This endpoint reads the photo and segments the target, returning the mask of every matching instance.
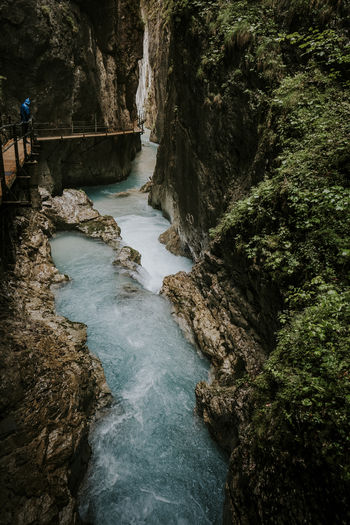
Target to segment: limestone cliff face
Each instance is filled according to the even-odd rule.
[[[49,238],[56,228],[76,228],[90,236],[100,238],[114,247],[119,245],[120,231],[111,216],[100,221],[97,212],[87,211],[82,225],[72,218],[57,217],[57,202],[47,193],[60,194],[65,186],[110,182],[127,176],[131,160],[140,144],[139,139],[123,137],[119,139],[95,140],[90,139],[83,143],[65,144],[54,143],[41,148],[37,182],[48,189],[41,192],[47,216],[42,211],[10,209],[0,209],[1,238],[0,243],[0,359],[1,365],[0,478],[1,524],[47,523],[69,525],[80,522],[77,510],[77,492],[89,460],[90,450],[87,439],[90,422],[97,410],[111,401],[100,360],[91,355],[86,345],[86,327],[56,315],[53,294],[49,287],[67,280],[54,267],[50,253]],[[37,121],[69,126],[72,120],[97,121],[113,126],[130,126],[136,117],[135,97],[138,81],[137,63],[142,53],[142,27],[139,2],[135,0],[69,1],[39,0],[5,1],[0,4],[0,75],[6,77],[2,84],[0,111],[18,122],[20,104],[27,95],[32,98],[32,114]]]
[[[111,400],[100,361],[90,353],[86,345],[86,327],[80,323],[74,323],[55,314],[54,294],[49,286],[65,282],[67,278],[59,274],[52,262],[48,237],[54,230],[53,224],[43,213],[24,211],[16,214],[8,225],[14,248],[14,264],[11,271],[2,274],[0,290],[0,354],[1,366],[0,479],[0,499],[2,503],[1,523],[7,524],[52,523],[71,525],[79,522],[76,499],[78,488],[87,467],[90,451],[87,439],[90,420],[98,409],[104,406]]]
[[[208,230],[214,226],[234,195],[241,196],[255,182],[262,176],[261,167],[255,158],[258,145],[258,125],[262,110],[252,110],[256,103],[251,93],[246,90],[246,86],[239,82],[228,82],[224,97],[210,91],[211,87],[198,75],[199,60],[202,44],[190,29],[184,30],[184,19],[176,23],[176,18],[171,30],[169,53],[169,75],[165,113],[166,126],[163,139],[160,145],[150,198],[150,202],[153,206],[161,208],[178,230],[183,246],[187,245],[195,258],[208,247]],[[222,71],[222,79],[229,75],[229,71]]]
[[[214,377],[210,384],[203,382],[196,385],[197,411],[203,418],[212,436],[230,455],[224,511],[224,524],[241,524],[262,523],[266,517],[274,524],[277,514],[279,523],[288,523],[299,500],[297,489],[293,487],[293,496],[284,500],[284,509],[278,509],[280,493],[265,495],[264,476],[251,457],[251,436],[249,430],[254,404],[254,391],[251,383],[259,374],[265,361],[275,344],[275,334],[278,327],[277,314],[282,302],[278,288],[257,267],[255,271],[248,270],[244,258],[232,251],[229,237],[220,242],[211,245],[210,251],[205,252],[190,274],[182,272],[165,278],[161,292],[172,301],[174,315],[180,326],[211,361],[214,366]],[[260,512],[256,507],[265,499],[265,508]],[[294,485],[290,482],[287,491]],[[286,521],[281,518],[285,513]]]
[[[200,383],[196,386],[197,409],[204,419],[212,435],[229,453],[237,449],[239,443],[245,440],[251,406],[251,390],[249,382],[259,374],[264,363],[275,343],[275,333],[278,327],[277,313],[281,305],[281,298],[277,287],[257,267],[255,271],[249,271],[243,257],[231,251],[228,238],[211,245],[211,250],[204,253],[201,259],[189,274],[182,272],[165,278],[161,292],[170,299],[173,305],[175,317],[185,332],[211,361],[215,370],[215,377],[210,384]],[[239,486],[235,486],[236,493]]]
[[[142,30],[138,2],[129,0],[103,0],[97,4],[92,1],[78,1],[24,0],[20,2],[8,0],[1,3],[0,11],[1,37],[0,45],[1,53],[0,71],[6,79],[3,85],[2,112],[11,113],[16,120],[19,115],[19,105],[27,95],[33,99],[33,114],[38,121],[64,123],[69,123],[73,120],[91,120],[95,117],[109,124],[128,123],[135,117],[134,98],[138,82],[137,60],[141,57]]]
[[[169,27],[164,15],[164,2],[161,0],[142,0],[141,3],[145,25],[148,31],[148,47],[150,74],[150,78],[151,82],[147,85],[148,93],[145,106],[146,126],[151,129],[151,140],[159,143],[164,133],[165,109],[168,72],[169,38],[170,39]]]
[[[134,0],[104,0],[100,2],[80,1],[26,0],[18,2],[8,0],[0,5],[0,74],[5,77],[2,88],[1,112],[11,115],[14,120],[18,120],[20,103],[29,95],[33,102],[32,111],[36,121],[70,126],[72,121],[97,122],[112,126],[127,127],[136,119],[135,95],[138,82],[137,62],[142,53],[142,29],[139,2]],[[84,146],[68,145],[45,149],[40,157],[44,162],[43,170],[50,173],[58,189],[72,183],[81,184],[85,174],[88,182],[122,179],[129,167],[129,162],[140,143],[132,139],[120,141],[111,139],[96,147],[96,141],[88,140]]]
[[[346,498],[348,484],[343,464],[347,464],[346,442],[347,428],[341,421],[336,430],[326,422],[346,413],[342,376],[323,379],[324,362],[312,362],[315,342],[302,316],[317,311],[317,293],[305,299],[318,277],[339,297],[349,284],[343,268],[327,254],[332,243],[327,239],[318,250],[312,244],[315,231],[337,231],[342,219],[337,215],[338,224],[329,228],[329,215],[323,215],[317,204],[312,210],[305,196],[339,183],[339,198],[347,192],[349,154],[331,154],[324,168],[317,149],[328,148],[322,137],[334,135],[338,111],[346,111],[348,100],[343,99],[344,83],[337,84],[331,94],[321,98],[333,81],[323,58],[329,51],[323,46],[319,58],[312,54],[310,33],[325,36],[334,27],[334,43],[339,52],[338,79],[346,81],[349,73],[343,68],[343,42],[349,45],[347,28],[348,8],[332,1],[306,3],[278,1],[206,2],[169,2],[170,37],[165,124],[149,201],[169,217],[178,233],[183,248],[188,246],[197,263],[190,275],[182,273],[166,278],[162,291],[174,303],[174,312],[181,326],[215,365],[214,378],[210,384],[202,382],[196,388],[197,406],[212,434],[230,454],[224,513],[224,524],[277,523],[281,524],[346,523],[350,514]],[[326,343],[327,335],[322,326],[324,314],[320,313],[315,326],[320,326],[319,352],[332,347],[334,356],[343,346],[342,336]],[[320,401],[312,397],[305,382],[309,372],[314,383],[327,385]],[[339,462],[323,452],[326,442],[339,451]],[[319,99],[322,117],[327,114],[327,124],[321,123],[316,111],[307,111]],[[312,214],[316,218],[313,232],[299,232]],[[320,262],[310,262],[306,253],[320,253]],[[292,209],[295,194],[304,211]],[[326,407],[334,403],[338,407],[325,417]],[[278,316],[282,310],[288,314],[280,320],[288,325],[283,329]],[[208,231],[220,222],[212,241]],[[294,31],[299,31],[299,47],[293,41]],[[343,141],[347,130],[341,128],[338,141]],[[337,363],[341,369],[344,356],[340,351]],[[309,95],[305,95],[306,86],[314,86]],[[342,281],[338,289],[332,288],[337,281]],[[334,393],[339,387],[340,394],[336,401]],[[333,97],[338,102],[327,107]],[[298,269],[288,266],[294,260]],[[307,74],[303,76],[308,57]]]

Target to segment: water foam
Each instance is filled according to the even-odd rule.
[[[117,404],[95,425],[89,437],[93,455],[81,493],[80,510],[82,518],[90,523],[101,525],[131,524],[174,525],[220,524],[226,466],[226,459],[210,438],[202,420],[194,413],[195,401],[194,389],[196,382],[208,377],[209,364],[184,338],[182,333],[172,318],[170,305],[164,298],[150,291],[158,291],[164,275],[191,267],[191,261],[171,255],[157,240],[159,233],[169,225],[162,215],[148,206],[144,195],[136,192],[123,199],[113,198],[111,194],[141,185],[147,176],[151,160],[155,161],[156,148],[148,144],[136,160],[130,180],[109,187],[88,189],[89,195],[95,202],[97,208],[118,218],[124,241],[140,251],[143,257],[144,274],[140,281],[144,286],[122,273],[112,263],[115,256],[112,249],[100,242],[90,240],[73,233],[58,234],[52,243],[53,257],[60,271],[71,276],[73,280],[56,292],[57,311],[71,319],[87,323],[89,348],[99,356],[103,364],[107,380]],[[142,169],[142,157],[147,167],[146,174]]]

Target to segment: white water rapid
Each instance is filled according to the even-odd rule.
[[[196,415],[194,390],[197,382],[208,378],[209,364],[185,338],[172,317],[169,302],[157,294],[164,275],[183,269],[190,270],[192,261],[170,254],[156,239],[169,225],[160,212],[148,206],[146,195],[136,191],[153,173],[157,148],[145,138],[141,152],[134,161],[132,172],[126,182],[86,190],[98,211],[114,215],[121,228],[124,241],[141,252],[144,269],[137,282],[112,264],[115,254],[110,247],[78,234],[60,233],[52,241],[53,258],[60,271],[71,276],[72,280],[56,292],[56,311],[72,320],[87,323],[88,347],[101,359],[115,402],[102,418],[95,423],[90,434],[92,457],[80,498],[81,517],[92,525],[195,525],[220,524],[227,460],[210,437],[202,420]],[[116,197],[119,191],[128,192],[128,196]]]

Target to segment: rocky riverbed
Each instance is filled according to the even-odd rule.
[[[58,272],[52,261],[49,240],[57,229],[75,229],[93,238],[99,238],[116,249],[120,248],[120,229],[112,217],[103,217],[95,210],[84,192],[77,190],[66,190],[61,197],[52,198],[45,190],[41,190],[42,211],[24,210],[16,215],[12,228],[16,248],[15,265],[2,277],[0,285],[0,363],[1,391],[0,404],[3,417],[0,428],[0,442],[1,446],[0,467],[2,514],[1,523],[55,523],[71,525],[79,522],[76,506],[76,494],[90,456],[90,450],[87,439],[90,419],[112,400],[100,361],[89,352],[86,343],[86,327],[81,323],[72,322],[56,314],[52,285],[59,285],[70,279]],[[127,259],[124,246],[123,260]],[[131,256],[138,261],[137,253]]]

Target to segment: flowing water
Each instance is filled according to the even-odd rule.
[[[90,188],[86,190],[98,211],[114,216],[121,228],[123,240],[142,254],[143,269],[136,281],[112,264],[115,254],[112,249],[102,243],[71,233],[58,234],[51,243],[54,261],[61,272],[69,275],[73,280],[56,292],[57,311],[71,319],[87,323],[89,348],[101,359],[115,402],[104,417],[95,424],[90,436],[92,459],[81,494],[81,516],[89,522],[98,525],[160,524],[196,525],[220,523],[227,461],[210,437],[202,421],[194,412],[195,402],[194,390],[196,382],[208,379],[209,364],[184,337],[171,315],[170,306],[166,300],[157,294],[164,276],[180,270],[188,271],[192,264],[187,258],[173,256],[156,239],[169,225],[160,212],[147,206],[147,195],[134,191],[152,176],[157,147],[144,138],[142,151],[134,161],[133,170],[127,181],[109,186]],[[128,196],[115,197],[115,192],[128,191]]]

